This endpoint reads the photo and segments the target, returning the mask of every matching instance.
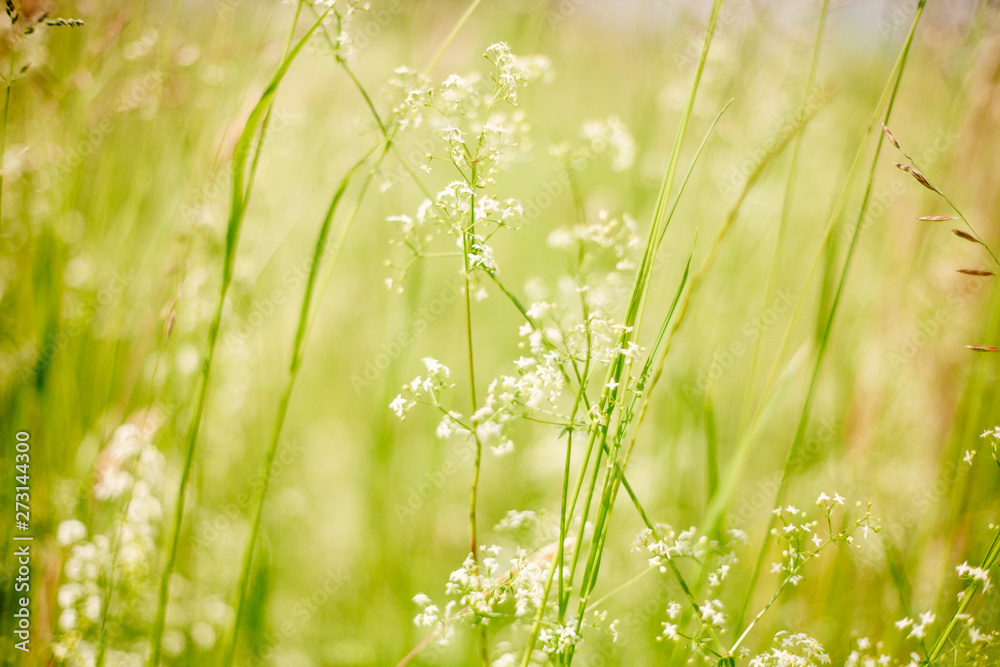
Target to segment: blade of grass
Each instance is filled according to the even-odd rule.
[[[808,387],[795,434],[787,455],[774,504],[779,507],[783,501],[796,455],[805,437],[812,402],[818,382],[818,378],[829,342],[832,329],[864,220],[864,216],[871,194],[882,143],[878,140],[869,169],[864,194],[845,260],[840,273],[830,310],[818,347]],[[920,0],[904,44],[891,73],[887,87],[889,93],[884,116],[883,124],[888,124],[901,82],[912,43],[926,0]],[[777,517],[771,513],[751,578],[741,615],[745,614],[758,580],[762,564],[770,543],[771,532]],[[874,118],[859,150],[859,157],[875,125]],[[851,183],[849,179],[845,186],[845,192]],[[842,193],[841,202],[846,197]]]
[[[245,170],[252,142],[277,92],[277,88],[295,59],[321,23],[322,19],[315,23],[282,60],[276,73],[251,113],[240,137],[233,158],[233,182],[230,213],[227,230],[220,294],[210,327],[206,355],[202,367],[200,383],[185,454],[173,517],[173,529],[167,548],[167,556],[160,582],[157,612],[152,632],[150,657],[148,663],[152,667],[158,667],[168,604],[169,581],[175,567],[187,491],[211,375],[212,362],[217,344],[226,297],[232,278],[232,272],[239,236],[252,182],[246,184]]]
[[[264,505],[272,476],[274,461],[277,454],[290,400],[301,367],[311,307],[318,273],[322,264],[333,219],[340,203],[354,175],[367,161],[371,154],[371,150],[350,168],[339,184],[320,227],[306,284],[284,389],[279,402],[277,414],[266,456],[257,503],[254,510],[248,544],[244,551],[243,564],[238,586],[232,635],[223,664],[232,666],[248,589],[255,545],[258,538]]]
[[[796,180],[803,133],[798,133],[793,143],[778,228],[764,295],[764,307],[766,308],[773,298],[778,269],[785,238],[794,197]],[[802,109],[808,108],[818,65],[823,36],[825,29],[829,0],[823,0],[803,95]],[[740,428],[744,428],[748,415],[747,410],[751,403],[749,397],[753,395],[752,389],[764,336],[758,336],[752,356],[743,411],[740,421]]]

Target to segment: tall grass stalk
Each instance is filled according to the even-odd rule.
[[[200,384],[189,434],[173,516],[173,527],[159,589],[158,607],[151,640],[151,649],[148,664],[152,667],[158,667],[166,620],[169,592],[169,581],[175,567],[185,505],[186,494],[207,397],[213,359],[217,344],[228,290],[232,280],[233,269],[241,228],[253,181],[246,181],[246,165],[254,138],[258,135],[279,85],[296,57],[328,14],[329,9],[283,57],[278,69],[249,116],[236,146],[233,158],[233,180],[230,215],[228,222],[220,294],[210,327],[206,353],[199,380]],[[256,151],[262,150],[264,136],[260,133]]]
[[[618,346],[624,349],[632,339],[641,303],[645,298],[657,246],[671,219],[667,205],[679,162],[681,150],[715,31],[722,0],[716,0],[713,4],[698,62],[686,104],[680,120],[669,163],[661,186],[640,265],[633,286],[624,328]],[[598,406],[604,424],[590,429],[587,446],[573,493],[573,501],[562,525],[560,534],[564,535],[568,526],[564,526],[574,515],[576,501],[583,486],[595,442],[600,441],[580,519],[580,528],[575,542],[569,580],[574,582],[577,564],[583,547],[590,503],[595,492],[601,457],[605,447],[610,423],[618,405],[618,388],[625,364],[620,356],[609,366]],[[580,599],[576,630],[579,631],[589,592],[585,587],[596,582],[596,570],[592,570],[593,581],[588,582],[586,572],[579,591]],[[521,661],[522,667],[527,667],[540,628],[541,616],[537,616]],[[598,524],[610,513],[609,498],[604,495],[605,504],[597,508]],[[601,540],[594,540],[588,562],[593,564],[600,552]],[[570,491],[568,477],[564,477],[561,502],[565,505]],[[608,453],[609,461],[615,462],[617,454],[614,445]],[[573,657],[573,647],[566,656],[566,664],[571,664]],[[560,621],[563,621],[564,603],[560,601]]]
[[[394,149],[395,128],[389,129],[377,111],[370,95],[342,56],[337,51],[333,40],[325,26],[321,32],[329,45],[336,53],[337,61],[361,95],[383,138],[349,169],[336,191],[321,224],[314,250],[298,320],[285,387],[279,401],[276,418],[264,463],[261,488],[253,514],[250,533],[244,553],[238,586],[234,624],[224,663],[232,666],[237,648],[239,631],[248,593],[255,546],[258,539],[263,511],[292,393],[297,380],[310,330],[314,322],[313,303],[317,282],[326,283],[376,172],[389,151]],[[369,159],[380,145],[383,149],[361,189],[355,207],[334,247],[333,256],[324,266],[324,255],[327,251],[330,231],[335,214],[350,183],[357,172]],[[456,25],[427,70],[429,71],[480,2],[476,0]],[[333,11],[340,30],[343,17],[332,8],[321,14],[315,7],[311,7],[317,18],[317,25],[321,25],[327,14]],[[475,490],[478,485],[474,481],[471,516],[472,526],[472,546],[475,551]],[[408,162],[401,158],[401,162],[421,188],[423,188]],[[476,405],[474,374],[470,385],[474,410]],[[470,375],[472,375],[471,337],[469,341]],[[318,281],[321,267],[325,269],[325,280]],[[481,448],[477,458],[475,475],[477,481]],[[483,636],[484,655],[488,660],[488,647]]]
[[[818,342],[818,347],[808,387],[794,437],[787,455],[773,506],[778,507],[782,504],[790,479],[796,456],[804,440],[812,403],[818,383],[818,378],[831,336],[832,328],[860,234],[863,227],[864,215],[871,195],[882,144],[881,139],[877,143],[868,171],[865,189],[849,247],[841,270],[822,336]],[[916,10],[903,46],[891,74],[887,87],[891,89],[886,105],[883,124],[888,124],[902,79],[912,43],[926,0],[920,0]],[[744,613],[753,594],[766,553],[770,545],[771,532],[777,519],[776,515],[771,513],[748,588],[744,604]],[[875,126],[873,121],[863,139],[859,154],[863,149]],[[850,183],[849,179],[845,186],[845,193]]]
[[[225,665],[232,665],[235,654],[240,625],[243,616],[249,584],[254,551],[259,533],[264,504],[267,494],[288,408],[301,365],[316,281],[326,250],[331,225],[340,203],[354,175],[369,160],[372,150],[351,167],[338,186],[322,223],[315,247],[301,307],[284,389],[280,397],[271,439],[267,449],[258,501],[253,511],[250,534],[244,554],[238,588],[232,637],[226,653]]]
[[[960,601],[941,634],[934,644],[926,660],[920,664],[932,665],[944,650],[955,628],[960,621],[967,616],[966,612],[976,593],[985,587],[982,582],[974,579],[968,585],[960,597]],[[980,568],[988,572],[1000,562],[1000,530],[998,530],[988,551],[981,562]]]
[[[12,49],[9,55],[10,61],[5,83],[4,104],[2,118],[0,118],[0,238],[2,238],[2,230],[3,229],[2,218],[3,185],[6,168],[6,143],[13,82],[14,78],[15,58],[16,51]]]
[[[776,287],[776,281],[789,220],[794,201],[795,187],[800,155],[802,131],[793,140],[789,167],[776,237],[764,295],[764,307],[771,303]],[[803,95],[802,108],[808,108],[818,67],[822,42],[827,16],[829,0],[823,0],[820,10],[819,19]],[[745,426],[748,415],[748,410],[752,403],[749,399],[751,395],[764,336],[759,336],[754,346],[748,377],[748,383],[740,423],[741,429]]]

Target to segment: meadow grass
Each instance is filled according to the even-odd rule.
[[[992,171],[997,11],[988,3],[783,3],[359,2],[217,0],[211,4],[66,2],[47,15],[33,3],[8,2],[0,141],[0,288],[4,438],[31,443],[31,651],[15,647],[17,619],[3,615],[4,665],[636,665],[992,665],[997,659],[999,601],[990,576],[1000,556],[997,369],[1000,326],[995,287],[998,205]],[[13,549],[4,565],[4,609],[16,608]],[[13,444],[0,457],[8,471],[21,461]]]

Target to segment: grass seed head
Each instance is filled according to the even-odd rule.
[[[980,244],[982,243],[977,238],[966,232],[962,230],[956,229],[952,229],[952,232],[958,237],[973,243]]]
[[[883,122],[882,128],[885,135],[891,144],[897,149],[901,150],[898,142],[892,133],[887,126]]]
[[[894,161],[894,166],[910,174],[923,186],[933,191],[937,192],[936,188],[930,184],[930,183],[922,173],[910,166],[895,162]]]

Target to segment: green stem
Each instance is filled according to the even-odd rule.
[[[967,587],[960,603],[948,624],[936,642],[926,661],[920,663],[923,665],[932,665],[944,649],[945,644],[978,590],[982,587],[982,583],[974,579]],[[1000,556],[1000,531],[999,529],[980,567],[987,571],[995,566]]]
[[[774,504],[777,508],[782,504],[788,485],[796,455],[804,439],[819,375],[828,345],[832,328],[863,224],[865,211],[871,195],[875,173],[883,142],[878,140],[870,166],[865,190],[850,243],[820,340],[808,387],[795,434],[788,452]],[[882,124],[888,124],[905,68],[909,52],[926,0],[920,0],[905,42],[890,76],[891,88]],[[771,531],[774,527],[776,515],[771,513],[744,602],[742,617],[752,598],[766,552],[770,543]],[[874,127],[874,121],[866,133],[859,151],[859,155]],[[849,184],[845,184],[845,192]]]
[[[249,588],[250,575],[255,547],[259,535],[263,509],[272,477],[274,460],[277,454],[290,400],[301,366],[310,318],[311,308],[320,267],[325,253],[332,223],[337,209],[354,175],[370,157],[370,151],[351,168],[342,180],[327,210],[314,249],[312,261],[300,312],[285,386],[279,404],[271,439],[266,455],[260,492],[253,516],[248,544],[244,550],[243,565],[241,570],[232,636],[223,664],[228,666],[233,664],[242,617]]]
[[[15,57],[16,51],[12,49],[9,55],[10,59],[10,63],[6,82],[5,99],[2,119],[0,119],[0,232],[2,232],[2,226],[3,222],[2,217],[3,183],[5,172],[6,140],[10,105],[11,103],[11,91],[13,83],[14,73]],[[0,238],[2,238],[2,233],[0,233]]]
[[[795,176],[797,175],[802,133],[798,133],[794,139],[782,206],[772,260],[768,275],[764,298],[764,308],[768,307],[773,296],[777,274],[791,211],[795,189]],[[808,106],[817,69],[827,15],[829,0],[823,0],[821,9],[802,101],[803,114]],[[752,395],[752,388],[764,336],[758,336],[752,357],[746,394],[748,398]],[[751,400],[744,400],[744,407],[740,422],[741,428],[745,426],[748,408],[751,404]]]
[[[153,626],[149,667],[159,667],[160,657],[168,603],[169,581],[176,564],[187,490],[206,403],[212,365],[220,331],[222,316],[230,283],[242,224],[253,181],[246,184],[246,164],[252,142],[273,100],[279,85],[293,61],[322,22],[322,17],[283,59],[276,73],[247,120],[233,156],[233,182],[230,217],[228,223],[220,293],[209,331],[206,357],[203,363],[191,429],[187,439],[185,456],[173,516],[173,530],[167,546],[167,556],[160,582],[157,613]]]

